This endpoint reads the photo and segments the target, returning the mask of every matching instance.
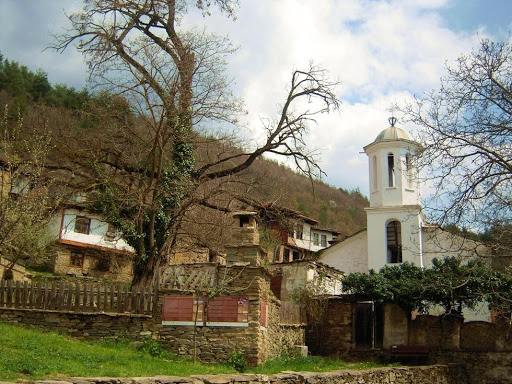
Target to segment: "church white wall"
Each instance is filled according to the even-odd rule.
[[[432,259],[436,258],[440,259],[453,256],[464,259],[470,259],[479,256],[484,256],[489,255],[489,250],[482,244],[475,241],[443,230],[437,227],[431,226],[423,226],[423,254],[424,264],[426,268],[432,268]]]
[[[367,231],[364,230],[350,237],[345,240],[326,249],[322,252],[318,260],[319,262],[342,271],[346,274],[358,272],[367,273],[368,271],[368,265],[367,260],[368,250]]]
[[[397,220],[401,222],[402,253],[402,262],[410,262],[418,266],[423,266],[421,251],[422,244],[421,239],[421,229],[422,219],[419,206],[404,207],[371,208],[367,208],[368,248],[368,269],[372,269],[378,271],[387,264],[387,240],[386,227],[389,222],[393,220]]]

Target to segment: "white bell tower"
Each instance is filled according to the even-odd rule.
[[[423,267],[421,232],[423,217],[420,200],[420,189],[418,173],[414,159],[415,153],[419,148],[419,144],[411,140],[405,131],[395,126],[397,119],[392,116],[389,120],[390,127],[382,131],[372,143],[363,148],[369,159],[370,207],[366,209],[367,215],[368,250],[368,268],[377,271],[387,264],[395,264],[408,261]]]

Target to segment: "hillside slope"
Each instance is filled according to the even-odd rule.
[[[99,140],[95,132],[94,126],[101,126],[106,123],[98,118],[94,108],[95,103],[103,104],[106,95],[94,95],[84,90],[80,91],[61,85],[51,85],[43,71],[32,72],[22,65],[6,60],[0,54],[0,106],[10,105],[9,112],[4,118],[15,120],[19,111],[24,117],[25,124],[31,129],[39,125],[46,126],[58,137],[73,130],[78,130],[81,137],[89,137],[90,141]],[[319,221],[320,226],[337,230],[343,235],[349,235],[367,225],[364,208],[369,202],[359,191],[348,191],[330,186],[320,181],[313,181],[292,171],[291,169],[266,159],[258,159],[249,169],[243,172],[242,177],[250,187],[242,194],[249,194],[252,199],[261,202],[271,201],[283,206],[297,210],[310,217]],[[225,150],[239,151],[229,145],[225,148],[209,148],[214,153]],[[200,163],[205,154],[200,154],[201,149],[197,149],[196,158]]]
[[[338,230],[342,236],[347,236],[366,226],[366,214],[364,209],[369,203],[366,197],[358,191],[349,191],[331,186],[321,181],[313,181],[296,173],[289,168],[265,159],[259,159],[244,176],[259,180],[261,185],[251,191],[252,196],[261,201],[271,201],[283,206],[297,210],[307,216],[318,220],[322,227]]]

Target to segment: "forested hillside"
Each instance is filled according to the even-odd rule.
[[[259,160],[246,176],[250,176],[267,182],[262,182],[260,187],[252,190],[253,196],[262,201],[272,201],[278,204],[298,210],[307,216],[319,220],[320,226],[337,230],[343,235],[347,236],[366,226],[366,214],[363,207],[368,206],[368,200],[358,191],[348,191],[342,188],[336,188],[320,181],[312,181],[308,178],[294,172],[289,168],[267,160]]]
[[[43,124],[54,137],[54,153],[50,157],[53,163],[62,162],[61,166],[71,166],[69,155],[72,150],[77,151],[90,145],[98,147],[106,142],[103,132],[114,122],[101,116],[107,110],[113,115],[120,111],[123,116],[123,124],[131,123],[136,125],[139,118],[131,117],[123,101],[105,94],[96,94],[83,90],[76,90],[61,84],[53,85],[49,83],[45,73],[41,70],[34,72],[17,63],[6,60],[0,56],[0,102],[3,112],[8,105],[7,115],[3,118],[14,121],[18,115],[23,117],[25,127],[30,134],[26,134],[25,139],[35,139],[34,134]],[[241,179],[246,188],[238,189],[227,182],[223,194],[233,188],[239,196],[259,202],[272,201],[280,205],[295,209],[320,222],[320,226],[337,230],[343,235],[349,235],[367,225],[364,207],[368,205],[367,199],[358,191],[347,191],[342,188],[336,188],[319,181],[313,181],[273,161],[258,158],[253,165],[241,174]],[[204,151],[205,139],[196,139],[196,160],[199,167],[202,158],[208,156],[198,152]],[[64,140],[68,147],[66,156],[56,150]],[[230,204],[222,206],[232,209],[244,204]],[[219,241],[223,236],[211,235]],[[74,136],[78,143],[72,143]]]

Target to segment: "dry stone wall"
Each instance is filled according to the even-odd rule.
[[[324,319],[323,324],[313,324],[308,328],[306,336],[308,346],[312,354],[321,355],[334,355],[339,356],[346,355],[354,346],[352,334],[353,332],[352,307],[352,303],[347,302],[340,300],[330,300]]]
[[[250,374],[203,376],[192,376],[188,378],[165,376],[138,378],[74,378],[56,381],[36,381],[35,384],[313,384],[317,383],[328,384],[407,384],[413,383],[418,384],[466,384],[465,379],[458,374],[457,370],[451,369],[447,366],[436,365],[425,367],[401,367],[356,371],[347,370],[323,373],[302,373],[288,372],[272,375],[256,375]]]
[[[163,301],[166,294],[171,295],[180,293],[174,290],[160,290],[159,300],[156,305],[155,326],[158,331],[160,340],[165,348],[181,356],[192,358],[197,357],[200,361],[209,362],[227,360],[234,351],[243,351],[250,365],[262,364],[267,358],[267,336],[268,328],[276,325],[270,322],[267,327],[260,327],[261,309],[261,303],[269,303],[270,276],[265,268],[252,266],[232,266],[228,267],[218,267],[216,286],[192,287],[188,295],[210,292],[220,296],[229,296],[248,297],[248,321],[246,327],[238,326],[229,326],[177,325],[165,325],[158,323],[162,316]],[[186,294],[182,290],[181,294]]]
[[[455,363],[463,367],[466,377],[466,383],[471,384],[512,384],[512,352],[487,352],[465,351],[446,351],[436,350],[431,352],[430,357],[431,361],[443,364]]]
[[[88,339],[121,338],[133,341],[139,341],[146,337],[151,337],[153,334],[153,320],[151,316],[146,315],[124,314],[90,313],[82,313],[44,310],[22,309],[14,309],[0,308],[0,321],[10,323],[18,323],[26,325],[52,329],[58,332],[70,335],[79,339]]]
[[[284,354],[288,354],[295,353],[297,346],[305,346],[305,324],[280,324],[280,307],[281,303],[276,297],[269,297],[268,325],[267,332],[265,336],[266,352],[266,358],[269,359],[278,357]]]

